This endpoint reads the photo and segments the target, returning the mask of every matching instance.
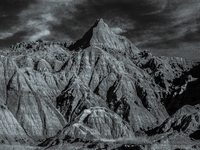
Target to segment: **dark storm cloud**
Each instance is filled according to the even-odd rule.
[[[168,0],[111,0],[101,0],[97,1],[93,0],[86,0],[88,1],[83,1],[74,5],[75,11],[70,15],[74,16],[72,18],[68,18],[68,16],[62,15],[65,9],[58,10],[56,13],[57,18],[61,18],[61,25],[52,26],[53,31],[59,32],[64,35],[68,35],[72,40],[79,38],[93,23],[97,18],[104,18],[105,22],[117,33],[121,33],[126,36],[134,42],[137,46],[144,47],[151,44],[152,46],[156,43],[161,44],[166,42],[170,43],[174,38],[177,42],[177,39],[185,40],[189,37],[193,38],[191,33],[195,33],[195,39],[198,40],[199,38],[199,33],[195,31],[197,31],[199,27],[199,11],[200,5],[197,0],[180,0],[176,1]],[[172,46],[172,44],[168,46]]]
[[[60,22],[59,21],[58,19],[54,17],[53,13],[61,6],[66,7],[68,2],[72,1],[70,0],[56,0],[58,1],[50,0],[6,0],[2,2],[0,2],[0,17],[1,21],[0,26],[0,47],[9,46],[8,44],[12,41],[15,41],[20,42],[25,40],[26,41],[36,40],[41,37],[49,35],[51,35],[51,31],[49,29],[53,23],[55,25]],[[16,34],[17,34],[22,32],[27,34],[19,34],[22,36],[16,39]]]
[[[103,18],[115,33],[124,35],[130,39],[134,44],[140,48],[155,51],[162,53],[164,51],[169,50],[170,54],[174,50],[179,49],[181,54],[180,47],[189,48],[195,51],[199,48],[200,31],[200,0],[37,0],[33,1],[21,0],[13,0],[12,4],[8,1],[0,6],[4,7],[6,8],[1,9],[2,18],[0,37],[0,44],[7,39],[11,40],[14,35],[21,32],[25,33],[18,39],[27,41],[36,40],[40,38],[45,40],[56,41],[74,41],[81,37],[93,24],[97,18]]]
[[[145,14],[153,14],[160,11],[164,8],[166,2],[158,0],[137,0],[133,1],[127,0],[109,0],[111,1],[101,0],[97,1],[93,0],[56,0],[37,0],[36,2],[30,5],[23,10],[18,13],[17,18],[19,23],[13,26],[12,25],[12,30],[1,33],[1,39],[9,37],[13,35],[16,31],[21,30],[26,30],[28,34],[24,38],[24,40],[37,40],[38,38],[42,38],[48,40],[74,40],[78,38],[83,35],[94,22],[98,18],[104,18],[107,23],[112,27],[113,31],[119,34],[133,29],[135,25],[139,26],[144,23],[145,23],[143,19]],[[158,20],[158,18],[151,18],[151,15],[148,19],[154,20]]]
[[[94,22],[97,18],[102,18],[106,21],[105,22],[109,24],[109,26],[113,28],[113,30],[119,33],[127,31],[131,29],[135,28],[135,26],[140,27],[147,22],[156,22],[160,23],[163,22],[164,24],[164,19],[160,16],[155,17],[149,14],[153,14],[160,11],[165,7],[166,3],[165,1],[139,0],[132,1],[130,0],[101,0],[97,1],[93,0],[88,0],[81,3],[79,3],[74,6],[76,10],[73,14],[73,18],[68,19],[68,16],[63,16],[63,10],[57,11],[57,15],[58,17],[62,17],[62,23],[58,26],[54,26],[54,28],[57,32],[58,28],[60,32],[63,33],[70,35],[70,37],[74,39],[81,36]],[[74,30],[77,31],[74,35]],[[145,16],[148,15],[147,17]]]
[[[30,0],[32,1],[28,0],[2,0],[4,1],[0,1],[0,21],[1,19],[0,27],[0,31],[5,30],[13,26],[13,25],[18,23],[19,21],[19,19],[17,15],[18,13],[27,8],[28,4],[29,6],[30,4],[35,2],[35,0]]]
[[[27,32],[23,31],[20,31],[15,33],[10,37],[8,37],[4,39],[1,39],[0,42],[1,47],[8,47],[8,46],[23,40],[23,37],[26,36]]]
[[[26,32],[21,29],[20,26],[20,19],[18,16],[19,13],[23,10],[27,8],[30,4],[34,4],[35,2],[35,0],[30,0],[32,1],[26,0],[3,0],[5,1],[0,1],[0,21],[1,19],[0,26],[0,47],[7,47],[12,44],[16,42],[18,42],[22,40],[26,33]]]

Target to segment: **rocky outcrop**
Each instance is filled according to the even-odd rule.
[[[157,132],[162,133],[168,132],[171,131],[176,130],[180,132],[183,132],[189,135],[191,134],[191,135],[195,132],[199,130],[200,122],[200,118],[199,107],[197,106],[185,105],[164,122],[157,130]]]
[[[37,64],[37,69],[36,67],[37,71],[42,72],[47,72],[45,71],[52,72],[52,68],[50,64],[46,61],[43,59],[41,59]]]
[[[190,105],[194,106],[195,105],[200,104],[199,96],[200,96],[199,90],[200,88],[200,84],[199,65],[197,65],[191,70],[187,72],[182,76],[174,81],[175,84],[173,92],[173,95],[168,96],[167,100],[166,98],[167,104],[167,108],[169,112],[173,113],[185,105]]]

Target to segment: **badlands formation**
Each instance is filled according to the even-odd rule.
[[[50,149],[55,150],[66,149],[139,149],[161,150],[177,149],[200,149],[200,69],[199,63],[184,59],[175,57],[171,58],[162,56],[158,57],[153,55],[147,51],[141,51],[130,41],[125,37],[115,34],[101,18],[88,30],[83,37],[76,42],[71,44],[65,43],[46,42],[39,40],[35,42],[24,42],[13,45],[6,51],[0,51],[0,145],[0,149]]]

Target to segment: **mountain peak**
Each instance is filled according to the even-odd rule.
[[[117,50],[122,52],[128,51],[128,53],[139,53],[139,51],[132,43],[132,42],[125,37],[120,35],[116,35],[109,27],[104,21],[103,19],[97,19],[93,26],[88,30],[82,38],[75,43],[70,46],[69,49],[72,50],[84,49],[90,46],[97,46],[101,48],[109,48]]]
[[[97,19],[95,23],[96,27],[104,27],[108,26],[101,17],[100,19]]]

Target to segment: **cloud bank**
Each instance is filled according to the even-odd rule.
[[[200,0],[133,0],[76,0],[7,0],[0,3],[0,18],[2,23],[0,25],[0,46],[7,46],[16,42],[25,41],[30,41],[40,39],[52,41],[73,41],[79,38],[92,26],[96,19],[101,18],[107,23],[116,34],[126,35],[135,45],[141,49],[147,49],[156,54],[171,56],[178,56],[200,60],[200,46],[199,42],[200,38]]]

